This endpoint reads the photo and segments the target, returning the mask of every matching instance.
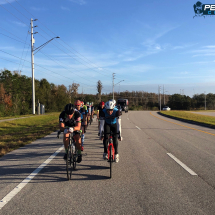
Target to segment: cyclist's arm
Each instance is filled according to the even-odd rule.
[[[61,113],[59,117],[59,125],[60,131],[62,131],[63,133],[65,125],[64,123],[64,119],[63,116],[65,115],[64,111],[62,112]]]
[[[77,121],[74,128],[74,131],[80,131],[81,129],[81,121]]]
[[[81,115],[78,111],[77,114],[75,118],[76,120],[76,123],[74,127],[74,131],[80,131],[81,129]],[[76,114],[76,113],[75,112],[75,114]],[[77,117],[78,118],[76,118],[76,117]]]
[[[60,131],[63,132],[65,127],[65,124],[61,122],[59,124]]]

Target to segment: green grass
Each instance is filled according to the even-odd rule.
[[[0,157],[13,150],[30,143],[35,140],[43,137],[57,130],[58,129],[59,121],[59,113],[50,113],[52,114],[44,115],[35,115],[35,117],[31,117],[22,119],[18,119],[11,121],[0,122]]]
[[[204,123],[211,125],[215,125],[215,117],[211,116],[207,116],[193,113],[191,113],[188,111],[161,111],[161,113],[169,116],[177,117],[183,119],[190,120],[195,122]]]

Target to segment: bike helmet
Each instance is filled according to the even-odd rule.
[[[83,103],[79,100],[76,100],[75,103],[75,105],[81,105]]]
[[[102,102],[100,102],[100,107],[101,105],[105,105],[105,104],[102,100]]]
[[[89,105],[89,102],[85,103],[88,105]]]
[[[116,104],[116,100],[112,99],[108,101],[112,101],[114,104],[115,106]]]
[[[105,108],[106,110],[110,110],[114,109],[115,105],[113,101],[110,100],[105,103]]]
[[[67,104],[65,107],[65,113],[68,115],[70,115],[74,113],[75,109],[74,105],[70,103],[71,104]]]

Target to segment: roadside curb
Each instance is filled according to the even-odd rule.
[[[184,122],[192,124],[199,125],[201,126],[210,128],[215,129],[215,125],[208,124],[206,123],[202,123],[191,120],[184,119],[177,117],[170,116],[162,113],[158,112],[158,114],[163,116],[169,118]]]

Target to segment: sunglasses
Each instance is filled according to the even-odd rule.
[[[75,105],[78,106],[82,106],[80,105]]]

